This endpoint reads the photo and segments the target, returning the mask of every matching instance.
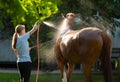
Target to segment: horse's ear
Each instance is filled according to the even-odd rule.
[[[64,13],[61,14],[62,18],[66,18],[66,14],[62,14]]]
[[[76,16],[81,16],[81,14],[79,13],[77,13]]]

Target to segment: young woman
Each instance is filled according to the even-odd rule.
[[[15,29],[15,32],[12,39],[12,47],[14,51],[17,58],[17,64],[20,74],[20,82],[28,82],[30,77],[31,71],[31,60],[29,50],[31,49],[29,47],[28,40],[30,36],[31,35],[40,27],[39,24],[39,22],[36,22],[32,29],[28,32],[26,34],[25,25],[17,25]]]

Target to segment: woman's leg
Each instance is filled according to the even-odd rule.
[[[25,68],[24,69],[25,72],[24,75],[25,73],[24,78],[24,82],[28,82],[30,78],[31,72],[31,63],[30,62],[26,62],[25,64]]]
[[[23,64],[22,62],[18,62],[17,65],[20,75],[20,82],[24,82],[24,72],[23,69],[24,71]]]
[[[28,82],[30,77],[31,71],[31,63],[29,62],[20,62],[18,63],[18,67],[20,74],[20,82]]]

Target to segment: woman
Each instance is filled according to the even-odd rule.
[[[31,34],[32,35],[39,27],[39,22],[36,22],[32,29],[28,32],[26,34],[25,27],[24,25],[17,25],[15,29],[15,32],[12,39],[12,47],[14,51],[17,58],[17,64],[20,74],[20,82],[28,82],[30,77],[31,71],[31,59],[29,54],[31,54],[29,52],[30,48],[29,47],[28,40]]]

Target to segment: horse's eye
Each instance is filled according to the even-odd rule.
[[[69,17],[69,15],[66,15],[66,17]]]
[[[71,14],[72,17],[75,17],[73,16],[75,15]]]

